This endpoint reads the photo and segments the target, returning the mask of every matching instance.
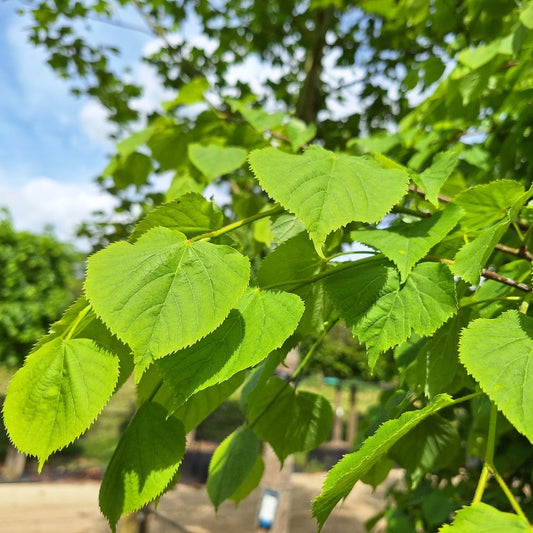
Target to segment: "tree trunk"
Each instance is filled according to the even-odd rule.
[[[6,457],[4,466],[3,471],[3,476],[6,480],[13,481],[18,480],[22,475],[24,471],[26,463],[26,455],[18,451],[13,445],[9,444],[6,453]]]
[[[148,519],[149,513],[147,509],[141,509],[140,511],[134,512],[123,517],[120,521],[118,525],[118,533],[148,533]]]
[[[316,122],[318,113],[324,106],[325,101],[321,86],[321,76],[323,69],[322,61],[326,44],[326,33],[330,29],[333,13],[331,9],[317,10],[314,19],[315,25],[311,40],[311,44],[308,50],[305,65],[306,76],[299,97],[297,105],[296,116],[307,123],[311,123]]]

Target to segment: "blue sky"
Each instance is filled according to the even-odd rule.
[[[0,1],[0,205],[9,208],[16,228],[38,232],[48,225],[52,225],[57,236],[64,241],[74,239],[76,225],[90,218],[90,213],[98,208],[111,213],[114,200],[100,191],[94,183],[94,178],[107,166],[108,156],[115,150],[108,137],[112,129],[106,121],[106,111],[93,100],[72,96],[68,83],[58,77],[47,64],[45,53],[28,42],[27,18],[16,13],[17,3]],[[134,31],[103,23],[91,21],[90,37],[107,44],[120,45],[126,56],[114,64],[119,68],[125,64],[131,67],[134,80],[144,86],[144,94],[134,105],[142,112],[149,112],[159,108],[162,101],[171,99],[174,95],[167,92],[159,86],[149,66],[140,61],[144,51],[159,47],[159,39],[151,36],[139,14],[131,10],[119,13],[120,21],[145,30]],[[189,20],[177,38],[185,39],[192,44],[208,48],[214,46],[199,31],[193,20]],[[245,77],[253,79],[260,66],[255,64],[256,69],[244,69]]]
[[[15,13],[16,2],[0,2],[0,206],[8,207],[17,228],[40,232],[47,223],[53,225],[58,236],[63,239],[72,239],[75,225],[88,217],[91,211],[101,208],[110,211],[114,201],[99,191],[92,181],[107,164],[107,154],[112,153],[112,146],[107,137],[111,130],[105,119],[105,111],[92,101],[71,95],[67,83],[57,77],[47,65],[44,53],[30,44],[25,29],[28,20]],[[129,61],[135,61],[134,53],[140,56],[142,50],[151,40],[150,36],[95,23],[94,32],[113,41],[128,41]],[[161,96],[157,88],[149,88],[147,96],[139,103],[139,107],[146,109],[154,107]],[[149,77],[137,63],[137,75]]]

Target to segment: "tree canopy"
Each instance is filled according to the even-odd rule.
[[[367,422],[358,445],[331,470],[311,509],[321,530],[330,513],[358,481],[379,485],[395,462],[405,469],[407,484],[391,492],[396,505],[383,513],[392,531],[438,531],[481,531],[490,523],[505,531],[528,530],[533,513],[530,480],[533,434],[528,367],[533,345],[531,255],[533,2],[370,0],[359,2],[226,2],[217,7],[205,2],[120,2],[139,10],[163,45],[148,60],[157,66],[162,82],[179,90],[131,136],[123,137],[99,181],[123,199],[122,210],[138,204],[145,217],[113,229],[99,244],[122,237],[89,258],[84,294],[32,351],[9,387],[3,414],[12,439],[21,450],[44,460],[84,432],[119,385],[133,372],[138,386],[138,410],[110,461],[101,489],[100,507],[114,530],[119,517],[157,498],[173,485],[183,455],[185,435],[243,383],[241,405],[247,421],[221,444],[210,466],[208,490],[215,507],[227,499],[239,501],[258,485],[262,472],[260,442],[269,442],[282,462],[291,453],[313,449],[327,438],[332,420],[332,408],[322,396],[299,390],[297,384],[329,331],[341,320],[365,348],[370,370],[377,370],[386,353],[394,362],[395,391],[389,391]],[[49,48],[52,65],[76,83],[88,79],[87,91],[108,106],[118,124],[137,118],[131,107],[138,90],[110,71],[107,51],[78,38],[76,20],[113,16],[110,2],[35,2],[33,40]],[[287,69],[287,76],[269,85],[257,101],[243,84],[233,87],[226,74],[231,65],[252,54]],[[358,87],[361,111],[342,118],[329,114],[337,86],[326,78],[326,57],[365,75]],[[203,32],[217,41],[215,53],[190,48],[172,34],[193,10]],[[313,339],[297,370],[285,381],[271,374],[290,349],[307,339]],[[166,192],[154,194],[149,183],[170,172],[173,180]],[[201,195],[213,183],[221,205]],[[359,242],[371,249],[360,259]],[[36,419],[48,421],[36,434]]]
[[[19,365],[40,336],[46,332],[51,321],[55,320],[60,316],[66,305],[71,303],[77,293],[76,266],[80,264],[78,256],[71,246],[59,242],[51,235],[36,235],[25,232],[17,232],[12,226],[8,212],[2,211],[0,221],[0,362],[10,365]]]

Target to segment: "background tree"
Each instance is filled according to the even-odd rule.
[[[82,265],[80,256],[71,246],[57,241],[52,234],[37,235],[26,232],[16,231],[13,227],[8,213],[3,210],[0,221],[0,363],[9,366],[19,366],[37,339],[47,331],[51,322],[57,319],[66,306],[71,303],[80,290],[79,276]]]
[[[138,111],[137,101],[145,88],[131,76],[129,63],[120,70],[115,59],[123,56],[125,51],[121,46],[98,41],[94,29],[101,23],[150,34],[158,41],[141,60],[153,67],[153,77],[165,88],[177,92],[191,81],[206,78],[211,89],[206,95],[217,113],[235,115],[228,98],[255,101],[257,108],[266,105],[270,111],[280,111],[317,126],[316,136],[330,148],[344,148],[350,139],[395,128],[400,120],[419,99],[418,95],[439,80],[460,47],[474,45],[487,35],[471,34],[463,20],[475,16],[474,2],[453,3],[448,0],[437,0],[430,5],[419,0],[344,2],[334,0],[273,2],[228,0],[218,6],[206,1],[74,1],[28,0],[24,8],[31,21],[30,40],[47,51],[49,65],[61,76],[69,80],[75,93],[92,96],[108,110],[110,120],[118,125],[118,134],[139,119],[153,121],[161,111],[155,109],[147,117]],[[102,216],[81,229],[100,248],[112,238],[125,238],[138,218],[165,199],[156,177],[176,166],[168,160],[152,166],[139,153],[128,157],[121,169],[110,169],[101,176],[99,184],[120,200],[117,210],[120,215],[112,225]],[[257,60],[263,81],[253,80],[262,87],[255,96],[248,81],[227,75],[233,67],[246,66],[250,60]],[[180,35],[187,28],[203,38],[191,42]],[[174,112],[180,114],[183,106],[175,105]],[[170,144],[172,136],[166,134],[165,144]],[[280,124],[270,121],[274,130]],[[180,119],[180,128],[187,128]]]
[[[0,216],[0,363],[9,367],[21,366],[27,354],[35,343],[47,330],[50,323],[59,317],[63,309],[73,300],[80,290],[79,270],[81,266],[81,259],[71,246],[59,242],[51,235],[36,235],[25,232],[18,232],[13,228],[7,211],[2,210]],[[4,469],[4,475],[11,479],[19,477],[24,467],[24,456],[17,456],[14,448],[9,446]]]

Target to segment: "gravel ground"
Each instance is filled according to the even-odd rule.
[[[98,508],[98,498],[99,482],[94,480],[78,481],[61,481],[50,482],[0,483],[0,529],[2,533],[106,533],[110,531]],[[260,490],[254,493],[237,508],[231,502],[223,504],[216,514],[209,500],[204,487],[199,485],[180,484],[163,497],[155,513],[149,516],[149,533],[248,533],[254,531],[260,496]],[[363,533],[365,521],[379,511],[383,504],[383,494],[379,491],[373,494],[369,487],[358,484],[343,504],[334,511],[323,529],[323,533]],[[325,474],[321,473],[294,473],[291,479],[291,514],[290,533],[313,533],[317,529],[309,513],[310,501],[319,493]]]

